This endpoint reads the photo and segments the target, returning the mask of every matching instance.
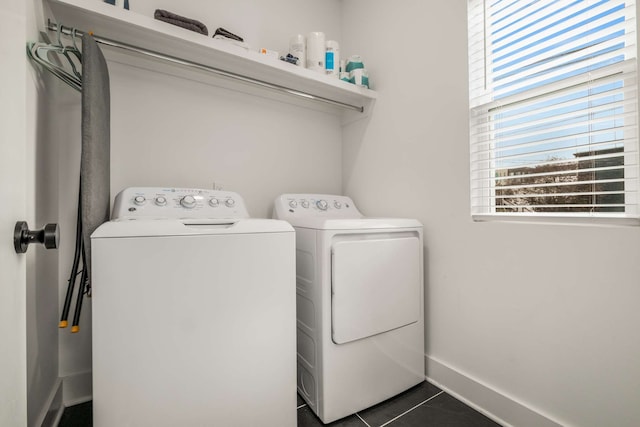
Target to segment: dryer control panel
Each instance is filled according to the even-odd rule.
[[[115,197],[111,220],[151,219],[232,219],[249,218],[245,203],[241,196],[235,192],[201,189],[193,189],[162,187],[132,187],[123,190]]]
[[[348,196],[317,194],[283,194],[276,199],[274,209],[274,217],[279,219],[296,218],[312,217],[355,219],[362,218],[362,215],[355,206],[352,200]]]

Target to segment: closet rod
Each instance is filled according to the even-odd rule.
[[[225,77],[273,90],[286,93],[295,96],[320,102],[363,113],[365,107],[353,105],[292,89],[283,86],[244,76],[213,67],[146,49],[119,42],[92,34],[93,38],[99,43],[108,46],[133,52],[187,67],[209,72]],[[73,36],[73,29],[60,25],[60,32],[68,36]],[[58,31],[58,25],[49,20],[47,28],[52,31]],[[81,37],[84,33],[76,29],[75,34]]]

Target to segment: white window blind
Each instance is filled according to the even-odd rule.
[[[468,0],[469,31],[471,198],[472,215],[603,217],[638,218],[639,169],[637,131],[638,117],[637,102],[635,1],[601,0]]]

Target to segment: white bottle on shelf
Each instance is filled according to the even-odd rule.
[[[307,58],[306,63],[308,68],[321,73],[325,73],[326,40],[324,32],[312,32],[307,35]]]
[[[289,53],[299,59],[297,65],[302,67],[306,67],[306,39],[301,33],[290,38],[289,45]]]

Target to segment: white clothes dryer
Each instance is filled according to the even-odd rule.
[[[364,218],[351,199],[343,196],[304,194],[284,194],[275,200],[274,218],[287,220],[296,229],[297,311],[297,390],[322,421],[328,423],[374,405],[424,381],[423,250],[422,225],[414,219]]]
[[[111,221],[100,226],[92,235],[93,427],[258,426],[296,426],[295,297],[295,240],[293,228],[287,222],[268,219],[250,219],[241,196],[233,192],[171,188],[128,188],[116,197]]]

